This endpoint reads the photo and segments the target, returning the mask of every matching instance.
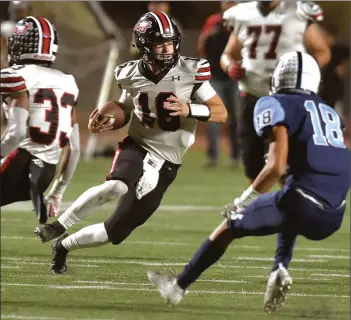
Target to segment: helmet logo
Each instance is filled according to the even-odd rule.
[[[23,35],[29,30],[33,29],[33,25],[32,22],[26,22],[23,24],[18,24],[14,27],[13,32],[14,34],[19,35]]]
[[[138,23],[135,27],[135,31],[137,31],[141,33],[145,33],[147,29],[151,28],[152,27],[152,23],[151,21],[145,22],[146,21]]]

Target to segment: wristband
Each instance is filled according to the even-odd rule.
[[[199,121],[207,122],[211,115],[211,112],[209,107],[205,105],[201,104],[189,104],[188,102],[189,110],[189,115],[187,116],[188,118],[190,117],[195,119]]]

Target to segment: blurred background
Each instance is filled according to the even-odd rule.
[[[220,11],[221,3],[217,1],[195,2],[188,1],[160,2],[132,1],[72,2],[60,2],[52,1],[42,2],[32,1],[28,2],[22,1],[5,2],[1,1],[0,6],[1,32],[1,52],[2,66],[6,66],[6,38],[11,31],[14,22],[27,15],[41,15],[52,21],[56,26],[59,36],[59,55],[53,67],[74,75],[80,88],[80,96],[78,108],[81,133],[82,149],[86,150],[89,134],[87,128],[87,120],[90,113],[98,104],[110,99],[117,99],[119,95],[119,90],[113,79],[113,71],[116,65],[135,58],[131,43],[133,26],[142,14],[157,7],[173,16],[180,25],[183,34],[181,54],[191,56],[199,56],[201,49],[198,44],[201,31],[207,19],[213,14]],[[323,90],[336,105],[336,109],[348,120],[350,116],[350,66],[349,62],[350,38],[350,2],[328,1],[315,1],[323,7],[325,19],[321,24],[322,30],[332,49],[332,60],[325,73],[323,85]],[[126,133],[127,127],[119,132],[108,133],[100,136],[98,145],[91,145],[87,159],[91,156],[112,154],[116,144]],[[200,123],[197,132],[197,138],[194,148],[203,149],[205,163],[207,142],[206,133],[206,124]],[[225,153],[229,153],[230,145],[227,123],[221,128],[220,150]]]

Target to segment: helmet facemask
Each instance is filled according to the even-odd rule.
[[[140,42],[142,45],[140,46],[136,45],[139,55],[145,62],[153,66],[163,69],[168,69],[172,68],[177,64],[180,54],[179,50],[180,46],[180,38],[174,37],[158,39],[149,40],[143,37],[139,37],[139,39],[136,43]],[[173,53],[156,53],[154,50],[154,44],[163,44],[169,42],[173,42]]]

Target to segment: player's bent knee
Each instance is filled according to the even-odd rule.
[[[118,180],[109,180],[104,183],[104,187],[106,195],[111,200],[115,198],[120,197],[126,194],[128,190],[128,186],[122,181]]]
[[[122,196],[126,194],[128,190],[128,186],[122,181],[118,180],[112,180],[110,181],[114,183],[111,183],[112,187],[111,188],[112,193],[117,194],[120,196]]]
[[[117,228],[115,227],[117,226],[112,225],[107,221],[106,220],[104,224],[109,239],[113,245],[117,245],[123,242],[130,234],[130,233],[134,230],[125,226],[121,226]]]

